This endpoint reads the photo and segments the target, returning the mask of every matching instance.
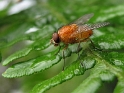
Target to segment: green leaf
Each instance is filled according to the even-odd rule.
[[[114,88],[114,93],[124,93],[124,79],[119,79],[119,80],[115,89]]]
[[[90,76],[79,85],[77,89],[76,89],[71,93],[96,93],[97,90],[101,87],[102,83],[102,81],[110,81],[114,79],[114,74],[109,72],[108,70],[107,72],[107,68],[106,65],[105,65],[102,63],[97,63],[95,67],[93,68],[92,69]]]
[[[2,64],[5,65],[6,65],[16,59],[22,57],[27,56],[25,55],[29,54],[29,52],[33,49],[29,47],[30,48],[26,48],[22,50],[18,51],[12,55],[10,55],[7,59],[6,57],[6,61],[5,59]]]
[[[104,70],[106,71],[102,71],[100,74],[100,77],[102,81],[112,81],[114,79],[115,75],[111,72],[108,70]]]
[[[102,80],[100,79],[99,72],[100,74],[103,70],[104,68],[105,70],[105,64],[104,66],[102,63],[96,65],[97,67],[98,68],[95,67],[92,72],[90,76],[79,85],[77,89],[76,89],[71,93],[95,93],[102,84]]]
[[[59,57],[61,56],[52,56],[50,55],[54,55],[56,51],[50,53],[49,54],[40,56],[36,58],[29,60],[17,63],[18,64],[15,64],[9,68],[2,74],[4,77],[11,78],[18,77],[26,75],[28,75],[38,72],[40,72],[46,69],[51,67],[53,65],[59,62],[61,58]]]
[[[109,52],[105,53],[103,52],[101,55],[103,58],[111,64],[112,64],[118,68],[122,68],[123,71],[124,67],[123,69],[124,61],[124,53],[112,52],[107,51]]]
[[[11,55],[3,61],[3,65],[6,65],[16,59],[23,57],[27,55],[33,50],[42,50],[48,47],[50,43],[49,41],[49,37],[48,36],[45,40],[41,39],[38,40],[28,47],[18,51],[15,53]],[[42,41],[42,42],[41,43],[41,41]]]
[[[55,28],[49,25],[45,26],[41,29],[39,30],[34,31],[36,32],[29,33],[25,33],[27,32],[23,33],[22,37],[21,34],[19,34],[21,35],[17,37],[13,36],[19,32],[12,33],[12,36],[10,33],[10,36],[7,36],[6,40],[5,37],[0,38],[1,43],[0,44],[0,49],[3,48],[8,47],[18,42],[26,40],[36,41],[37,43],[38,40],[42,40],[44,43],[43,39],[44,41],[44,38],[48,39],[49,38],[50,39],[49,35],[52,33],[53,30],[54,32]],[[10,37],[14,37],[10,39],[9,40]],[[23,29],[22,27],[21,29]]]
[[[99,36],[99,37],[93,38],[93,40],[94,42],[97,42],[95,43],[96,46],[98,44],[100,46],[101,49],[124,49],[124,38],[123,38],[123,34],[117,34],[116,36],[115,34],[109,34],[107,35],[105,34],[105,35]],[[96,44],[96,43],[98,43]]]
[[[85,65],[83,68],[81,64],[79,64],[80,61],[77,61],[73,62],[73,64],[72,64],[66,69],[62,72],[60,73],[56,76],[50,79],[40,83],[36,85],[30,93],[42,93],[49,89],[50,88],[55,86],[68,80],[74,77],[74,76],[81,75],[87,70],[93,67],[95,63],[95,61],[92,57],[92,60],[90,57],[86,57],[82,60],[81,61],[81,62],[85,64]],[[89,66],[90,67],[84,67],[87,65],[88,66],[88,65],[91,61],[92,65]],[[88,63],[85,63],[86,62]]]
[[[96,92],[100,86],[101,86],[102,82],[99,77],[88,77],[85,81],[80,84],[76,90],[71,93],[96,93]]]
[[[124,14],[124,12],[121,11],[124,11],[124,7],[122,3],[122,5],[114,6],[108,9],[104,9],[99,12],[100,16],[97,16],[96,22],[98,22],[102,21],[102,22],[115,17],[118,16],[123,16]]]
[[[15,62],[16,59],[22,58],[23,61],[17,63],[13,63],[3,74],[4,77],[11,78],[29,75],[39,72],[41,72],[51,67],[56,64],[65,56],[71,64],[64,71],[57,75],[45,81],[41,79],[39,84],[38,84],[33,88],[32,93],[39,93],[39,91],[45,91],[52,87],[64,82],[72,78],[77,75],[82,75],[86,70],[91,69],[90,76],[89,75],[73,93],[95,93],[100,87],[104,82],[113,82],[114,77],[118,78],[118,83],[115,89],[115,93],[123,92],[123,85],[121,81],[123,82],[124,78],[124,40],[123,36],[124,32],[123,29],[124,29],[123,25],[124,17],[124,0],[106,0],[104,1],[94,0],[87,2],[87,0],[82,1],[82,0],[68,0],[64,1],[60,0],[59,1],[55,0],[46,1],[42,0],[35,0],[36,4],[28,9],[15,14],[9,15],[7,10],[11,7],[11,3],[7,9],[3,10],[0,14],[0,51],[2,51],[1,55],[6,55],[1,57],[0,60],[3,59],[3,65],[7,65],[12,62]],[[79,47],[79,44],[69,45],[66,50],[63,46],[57,56],[54,55],[56,50],[54,51],[53,47],[49,47],[50,45],[50,39],[52,38],[52,34],[57,31],[62,26],[70,23],[81,16],[89,13],[94,13],[94,15],[88,23],[93,23],[107,21],[112,25],[92,31],[94,32],[91,38],[93,41],[95,46],[106,51],[102,51],[94,50],[90,42],[81,42],[81,47]],[[18,44],[22,41],[25,43],[20,43],[25,46],[22,49]],[[32,55],[34,56],[28,54],[34,51],[39,52]],[[72,57],[74,53],[77,53],[78,57],[76,56]],[[37,82],[37,78],[36,80],[29,81],[33,84],[32,82]],[[73,63],[72,59],[78,59]],[[36,28],[31,33],[32,28]],[[27,43],[27,41],[31,41],[31,43]],[[52,72],[49,70],[48,74]],[[54,52],[48,52],[52,50]],[[64,56],[62,55],[64,50]],[[77,82],[81,82],[78,80],[77,78]],[[34,57],[36,55],[39,57]],[[70,85],[75,85],[74,83]],[[81,64],[78,63],[81,62]],[[14,49],[14,54],[13,52]],[[79,49],[79,54],[78,52]]]

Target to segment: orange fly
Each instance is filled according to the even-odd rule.
[[[58,46],[60,42],[63,42],[65,44],[65,48],[69,46],[67,45],[70,44],[79,43],[80,46],[80,42],[85,42],[89,40],[90,40],[90,36],[93,34],[93,30],[97,28],[103,27],[109,25],[109,22],[105,22],[93,24],[85,24],[85,22],[86,22],[92,17],[93,17],[94,14],[92,12],[91,14],[87,14],[81,17],[75,21],[68,25],[66,25],[62,27],[58,30],[58,32],[53,33],[52,40],[51,38],[51,43],[55,45],[53,46]],[[63,58],[64,56],[64,50],[63,52]],[[63,59],[65,60],[65,58]],[[64,62],[65,65],[65,61]],[[91,42],[92,44],[92,41]]]

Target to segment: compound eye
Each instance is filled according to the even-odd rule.
[[[60,42],[58,33],[54,33],[52,39],[53,37],[53,39],[55,43],[59,43]]]

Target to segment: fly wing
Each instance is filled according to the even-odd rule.
[[[102,23],[89,24],[80,25],[77,30],[74,34],[78,34],[77,33],[79,34],[83,32],[96,29],[102,27],[106,26],[110,24],[109,22],[100,22]],[[72,35],[73,35],[73,34],[72,33]]]
[[[91,30],[98,28],[100,28],[106,26],[110,24],[109,22],[100,22],[102,23],[97,23],[89,25],[88,28]]]
[[[92,13],[84,15],[83,16],[71,23],[72,24],[73,23],[74,24],[81,25],[88,21],[89,21],[90,18],[93,17],[94,14]]]

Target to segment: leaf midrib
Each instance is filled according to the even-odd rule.
[[[94,57],[98,63],[99,62],[100,62],[106,65],[106,69],[108,70],[117,76],[119,79],[124,78],[124,74],[122,70],[118,68],[113,65],[109,64],[110,63],[103,58],[96,52],[93,51],[93,54],[95,54],[91,56],[95,56]]]

